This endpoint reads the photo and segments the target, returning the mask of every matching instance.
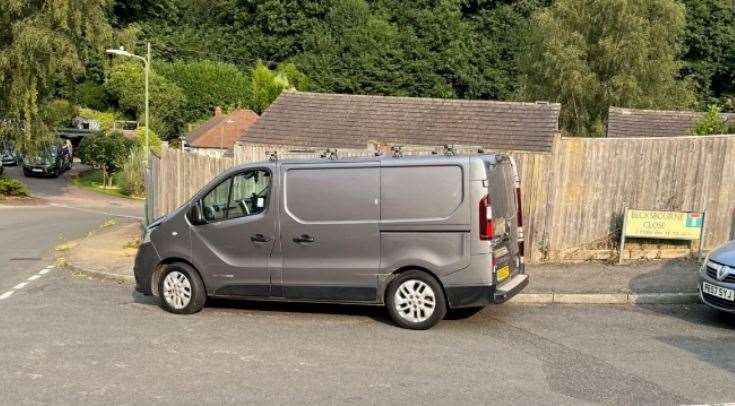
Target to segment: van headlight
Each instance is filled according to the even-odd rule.
[[[141,245],[146,244],[151,242],[151,235],[152,231],[156,229],[158,227],[147,227],[144,233],[140,243]]]

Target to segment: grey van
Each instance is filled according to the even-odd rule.
[[[484,155],[468,156],[380,157],[352,159],[274,160],[238,166],[220,175],[178,209],[146,227],[135,261],[136,290],[158,296],[161,308],[174,313],[193,313],[200,310],[208,297],[385,305],[394,321],[404,328],[427,329],[439,322],[449,309],[479,309],[491,303],[502,303],[523,289],[529,280],[524,271],[520,183],[514,160],[507,155]]]

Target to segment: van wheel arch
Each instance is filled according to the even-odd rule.
[[[206,291],[206,283],[203,278],[201,272],[189,261],[181,258],[173,257],[171,258],[167,258],[161,261],[155,268],[151,275],[151,290],[154,296],[159,296],[158,287],[162,273],[166,266],[171,264],[178,263],[182,263],[187,265],[196,271],[204,286]]]
[[[433,278],[438,284],[441,288],[444,295],[447,306],[449,305],[446,293],[446,289],[440,279],[436,275],[435,273],[424,267],[419,266],[415,266],[409,265],[400,268],[391,273],[384,283],[381,289],[382,302],[385,304],[385,296],[389,286],[395,278],[399,275],[408,271],[420,271],[425,273]]]

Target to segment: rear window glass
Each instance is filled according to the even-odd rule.
[[[307,222],[378,221],[379,217],[379,167],[373,167],[369,168],[361,167],[355,168],[337,168],[289,169],[286,176],[286,187],[285,204],[288,211],[299,220]]]
[[[462,167],[455,165],[444,165],[440,166],[390,167],[382,167],[382,181],[381,190],[382,220],[440,219],[449,217],[456,210],[463,200],[463,180]]]
[[[491,201],[493,216],[495,218],[512,218],[516,215],[515,188],[513,178],[513,170],[510,162],[502,162],[495,165],[489,165],[488,182],[488,194]]]

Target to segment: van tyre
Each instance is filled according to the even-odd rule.
[[[165,310],[172,313],[181,314],[192,314],[198,312],[203,308],[206,301],[206,291],[203,283],[197,271],[187,264],[181,263],[166,264],[158,283],[159,305]]]
[[[400,326],[408,329],[423,330],[430,328],[435,325],[444,318],[447,312],[447,306],[445,296],[442,288],[438,281],[426,272],[411,270],[399,274],[390,284],[386,293],[386,303],[389,313],[394,321]]]

